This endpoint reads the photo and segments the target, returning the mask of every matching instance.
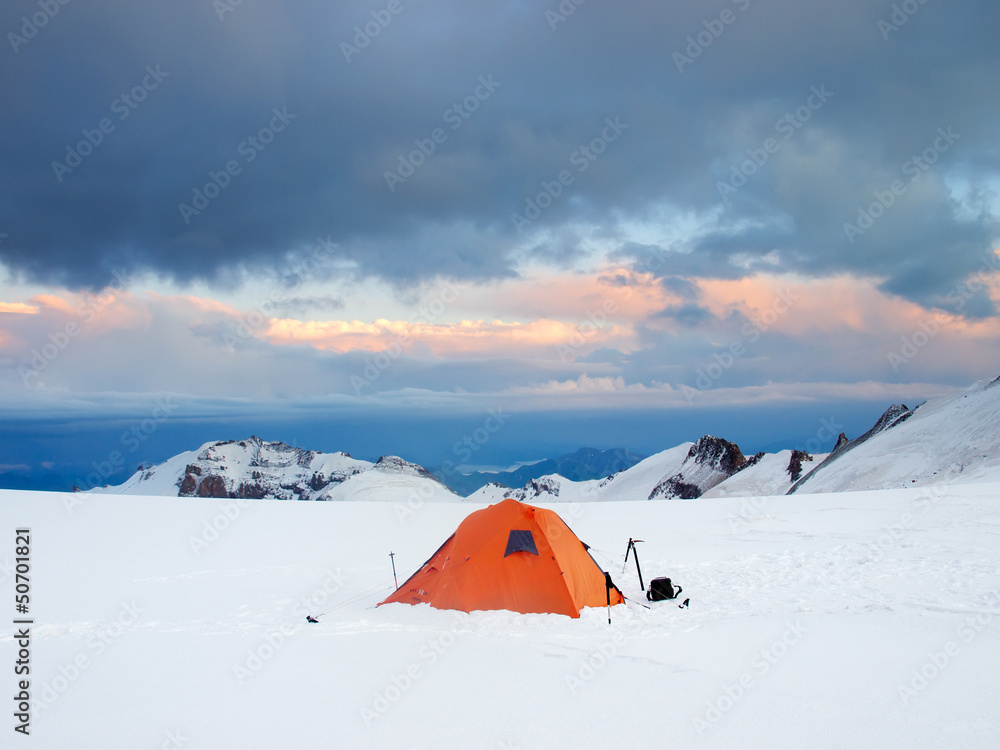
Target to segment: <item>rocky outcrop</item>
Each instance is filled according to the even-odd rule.
[[[808,461],[813,461],[813,457],[805,451],[797,450],[793,450],[791,454],[788,466],[786,470],[789,475],[792,482],[798,481],[802,474],[802,463]]]
[[[179,495],[184,496],[190,496],[194,494],[198,487],[198,481],[195,474],[190,471],[191,466],[186,474],[179,487]]]
[[[196,494],[200,497],[225,498],[230,496],[226,487],[225,481],[221,476],[213,475],[206,477],[199,483]]]
[[[372,470],[388,473],[403,474],[414,476],[418,476],[436,481],[440,481],[435,477],[425,468],[417,464],[405,460],[397,456],[386,455],[379,458]]]
[[[182,476],[177,482],[178,494],[182,496],[246,498],[313,499],[328,487],[341,483],[349,477],[372,467],[371,463],[356,461],[345,453],[327,454],[305,450],[279,442],[268,442],[254,436],[246,440],[219,441],[203,447],[196,460],[186,465]],[[397,470],[429,476],[423,468],[400,460]],[[383,464],[383,470],[389,470],[393,463],[390,459]]]
[[[671,476],[664,477],[649,494],[648,499],[693,499],[699,497],[705,492],[747,466],[748,462],[736,444],[714,436],[705,435],[693,444],[679,471]],[[759,455],[754,462],[761,460]]]
[[[652,491],[648,499],[652,500],[660,496],[665,498],[688,499],[694,499],[701,496],[708,488],[702,488],[695,484],[686,482],[681,479],[680,475],[676,475],[660,482]]]

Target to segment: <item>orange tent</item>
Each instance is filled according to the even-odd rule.
[[[455,609],[465,611],[504,609],[524,613],[557,613],[577,617],[581,608],[605,606],[608,600],[605,575],[582,543],[555,512],[507,500],[470,514],[425,564],[381,604],[396,602],[411,604],[428,603],[437,609]],[[612,584],[609,601],[614,605],[624,602],[621,592]]]

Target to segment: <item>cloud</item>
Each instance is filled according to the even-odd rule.
[[[401,286],[438,276],[479,281],[517,278],[532,258],[562,269],[579,263],[600,248],[640,262],[643,247],[664,247],[662,276],[740,278],[765,270],[881,278],[882,289],[927,307],[944,305],[948,290],[968,276],[997,241],[996,200],[977,203],[969,196],[996,183],[997,98],[985,96],[1000,70],[994,38],[1000,10],[994,3],[925,4],[908,24],[885,37],[877,23],[893,12],[890,1],[851,0],[829,7],[792,2],[646,5],[626,12],[611,4],[586,4],[553,31],[542,6],[479,2],[411,3],[356,56],[343,52],[372,11],[367,3],[280,2],[265,6],[242,4],[220,19],[209,2],[71,4],[10,57],[0,77],[8,117],[0,124],[1,260],[16,278],[97,290],[116,267],[150,271],[180,282],[238,283],[249,274],[280,274],[320,237],[333,237],[336,267]],[[935,148],[940,128],[960,134],[863,235],[850,242],[843,229],[897,180],[910,180],[907,164]],[[701,230],[665,243],[629,229],[663,210],[702,217]],[[770,138],[780,146],[734,193],[722,197],[718,187]],[[676,60],[725,8],[736,18],[681,71]],[[570,177],[529,228],[519,233],[509,218],[558,182],[563,171]],[[392,190],[385,177],[404,161],[414,172]],[[600,140],[608,117],[628,125],[615,141]],[[0,27],[19,30],[22,13],[5,5]],[[990,316],[995,308],[982,296],[962,314]],[[833,93],[818,106],[812,90],[824,87]],[[791,115],[790,131],[777,124]]]
[[[31,305],[23,303],[12,303],[0,302],[0,314],[35,314],[39,312],[39,307],[35,305]]]

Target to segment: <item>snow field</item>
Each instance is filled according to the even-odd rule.
[[[94,495],[73,506],[59,493],[0,492],[0,517],[11,534],[0,562],[10,564],[15,526],[32,528],[32,735],[20,743],[33,748],[443,748],[908,748],[994,748],[999,740],[1000,574],[998,483],[835,494],[679,501],[553,504],[633,602],[613,608],[611,627],[604,608],[585,610],[581,618],[496,612],[459,613],[397,604],[373,608],[393,587],[388,552],[394,552],[400,583],[436,550],[466,515],[481,506],[467,503],[292,503]],[[632,560],[621,570],[628,537],[646,540],[637,546],[644,580],[668,574],[692,600],[689,610],[668,602],[645,605]],[[12,659],[13,629],[0,630],[0,672],[13,688]],[[0,611],[13,611],[13,580],[0,574]],[[220,517],[229,522],[208,542],[204,530]],[[316,626],[305,623],[305,613],[328,611]]]

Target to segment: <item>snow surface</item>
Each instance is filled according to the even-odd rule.
[[[875,435],[865,442],[836,456],[827,464],[812,471],[796,490],[796,494],[933,485],[938,483],[1000,481],[1000,378],[991,382],[981,382],[957,393],[924,403],[905,421]]]
[[[372,608],[392,590],[391,551],[402,583],[477,506],[471,503],[314,503],[1,491],[0,516],[9,539],[0,549],[0,611],[13,612],[14,528],[32,529],[32,734],[17,745],[46,750],[128,748],[407,748],[517,750],[572,748],[878,748],[996,748],[1000,743],[1000,540],[999,483],[851,493],[612,503],[560,503],[554,506],[633,601],[642,601],[633,563],[621,573],[627,539],[636,536],[644,576],[669,575],[692,601],[688,610],[666,601],[646,609],[635,603],[615,607],[609,627],[606,609],[587,609],[580,618],[495,612],[460,613],[398,604]],[[4,624],[0,637],[4,692],[13,695],[14,629]],[[10,738],[13,720],[9,703],[3,733]],[[313,626],[303,616],[331,609]]]

